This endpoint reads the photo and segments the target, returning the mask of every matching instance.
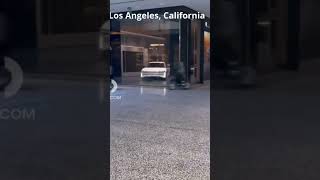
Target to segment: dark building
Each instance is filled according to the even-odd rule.
[[[107,13],[109,6],[109,1],[101,0],[92,1],[88,0],[76,2],[69,0],[48,0],[14,1],[4,0],[0,2],[0,8],[8,17],[10,28],[10,35],[8,38],[8,48],[6,55],[12,57],[21,65],[25,72],[42,73],[82,74],[98,75],[105,74],[106,64],[106,60],[102,61],[99,57],[99,51],[97,47],[97,41],[99,34],[100,27],[104,22],[107,17]]]
[[[311,58],[319,56],[317,44],[320,39],[318,33],[319,28],[318,17],[319,12],[316,8],[319,1],[313,0],[307,0],[303,1],[295,0],[218,0],[213,2],[213,8],[212,13],[215,19],[211,29],[214,44],[211,49],[214,54],[214,64],[218,67],[220,59],[235,58],[240,65],[254,65],[260,74],[280,69],[295,69],[299,64],[300,57],[305,58]],[[93,1],[86,0],[75,3],[71,0],[57,1],[45,0],[17,1],[1,0],[0,5],[0,10],[8,15],[11,29],[9,38],[7,54],[19,62],[25,70],[32,72],[101,74],[105,73],[106,62],[100,59],[97,44],[98,37],[100,28],[107,18],[108,1],[103,0]],[[201,81],[201,75],[195,78]],[[173,52],[173,48],[165,47]],[[168,34],[175,34],[173,30]],[[172,58],[173,53],[169,53]],[[202,75],[204,80],[206,75]]]
[[[213,1],[213,13],[216,18],[214,32],[215,36],[213,50],[217,52],[215,60],[218,69],[227,67],[224,62],[232,60],[237,62],[240,67],[253,67],[256,71],[258,75],[281,69],[298,69],[300,60],[299,49],[300,23],[300,0],[242,0],[238,1],[232,0]]]
[[[300,39],[301,57],[304,59],[311,59],[318,58],[320,55],[320,50],[318,44],[320,41],[320,33],[319,35],[320,29],[320,13],[319,9],[320,5],[320,1],[316,0],[301,0],[300,4],[301,8],[300,25]]]

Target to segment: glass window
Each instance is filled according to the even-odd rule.
[[[128,54],[130,52],[135,53],[139,52],[140,56],[123,56],[123,70],[124,74],[129,63],[134,67],[135,72],[139,73],[144,66],[166,66],[164,65],[179,61],[177,58],[179,53],[179,21],[159,20],[160,21],[150,20],[135,21],[129,20],[120,20],[121,45],[122,53]],[[162,64],[152,64],[148,62],[162,62]],[[128,65],[124,65],[125,62]],[[141,64],[143,65],[136,65]]]

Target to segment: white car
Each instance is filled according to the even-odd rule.
[[[154,78],[158,77],[164,79],[166,79],[168,74],[168,69],[165,62],[149,62],[148,65],[148,67],[143,68],[141,71],[141,78],[156,77]]]

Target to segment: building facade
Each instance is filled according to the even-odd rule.
[[[46,73],[83,74],[98,75],[105,74],[106,64],[106,60],[99,59],[99,51],[97,45],[100,27],[106,21],[109,5],[109,1],[103,0],[97,0],[93,1],[87,0],[76,2],[69,0],[38,0],[24,1],[20,0],[16,1],[3,0],[0,4],[9,18],[10,24],[11,34],[9,38],[10,44],[10,50],[7,55],[17,60],[23,68],[25,72]]]
[[[224,68],[224,61],[232,60],[237,62],[240,67],[253,67],[256,71],[258,75],[281,69],[297,69],[299,65],[299,30],[300,4],[299,0],[238,0],[222,0],[213,2],[213,14],[216,16],[214,34],[216,35],[214,39],[214,50],[217,51],[217,55],[214,59],[218,68]]]
[[[179,22],[172,21],[168,22],[147,23],[142,26],[138,23],[134,25],[127,22],[119,23],[112,21],[112,31],[119,32],[122,26],[129,33],[117,36],[113,33],[112,38],[119,38],[120,46],[118,61],[111,61],[115,71],[115,75],[122,78],[130,74],[123,67],[121,50],[130,49],[134,41],[139,48],[144,58],[150,55],[150,59],[160,57],[172,66],[172,62],[180,60],[186,62],[189,76],[193,73],[192,81],[199,82],[208,79],[209,65],[209,49],[214,53],[213,61],[215,66],[220,63],[218,55],[221,51],[221,44],[231,48],[222,56],[226,57],[231,54],[235,54],[235,59],[242,65],[254,65],[260,73],[272,71],[280,67],[295,68],[299,63],[299,19],[307,16],[307,5],[311,0],[306,1],[292,0],[221,0],[213,2],[214,28],[211,28],[214,45],[210,48],[208,39],[210,27],[209,20],[205,22],[183,21]],[[11,32],[8,55],[17,60],[27,71],[36,72],[97,74],[105,74],[107,62],[99,57],[98,43],[100,27],[108,17],[109,1],[103,0],[90,1],[86,0],[76,3],[70,0],[43,0],[19,1],[1,0],[1,10],[10,16],[11,26]],[[152,44],[164,44],[164,47],[158,47],[159,52],[148,50],[148,55],[145,53],[146,45],[142,45],[148,41]],[[317,31],[311,32],[303,28],[301,32],[303,43],[309,41]],[[144,27],[145,31],[141,32],[137,31],[137,26]],[[300,17],[299,4],[303,7],[303,13]],[[180,7],[186,11],[194,11],[190,8]],[[114,52],[118,46],[112,44]],[[160,12],[162,8],[153,10]],[[130,56],[135,55],[128,53],[125,55]],[[316,24],[311,22],[310,27]],[[192,51],[193,46],[197,51]],[[144,43],[141,39],[147,39]],[[133,37],[134,33],[138,37]],[[184,38],[179,39],[179,35]],[[144,59],[143,63],[148,62]]]
[[[193,83],[201,83],[206,80],[210,80],[210,21],[208,17],[206,19],[200,20],[189,20],[185,19],[179,20],[170,20],[166,19],[160,20],[143,20],[139,21],[133,20],[110,20],[111,26],[111,62],[114,78],[121,82],[134,81],[138,82],[140,79],[140,73],[143,67],[147,66],[149,62],[154,62],[156,61],[165,62],[171,73],[178,62],[182,62],[185,66],[185,70],[188,80]],[[184,6],[171,7],[134,11],[134,14],[141,13],[155,13],[162,14],[165,12],[172,12],[197,13],[196,11]],[[124,14],[127,12],[119,12]]]

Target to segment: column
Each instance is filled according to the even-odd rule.
[[[192,47],[190,39],[191,39],[191,24],[190,20],[184,20],[184,19],[180,21],[180,61],[184,63],[185,66],[186,76],[189,82],[190,78],[190,57],[192,56],[191,47]]]
[[[112,66],[113,74],[114,79],[118,82],[122,81],[121,80],[122,73],[121,64],[121,44],[120,25],[120,21],[116,20],[111,20],[110,23],[110,32],[111,30],[110,39],[111,52],[110,65]]]

